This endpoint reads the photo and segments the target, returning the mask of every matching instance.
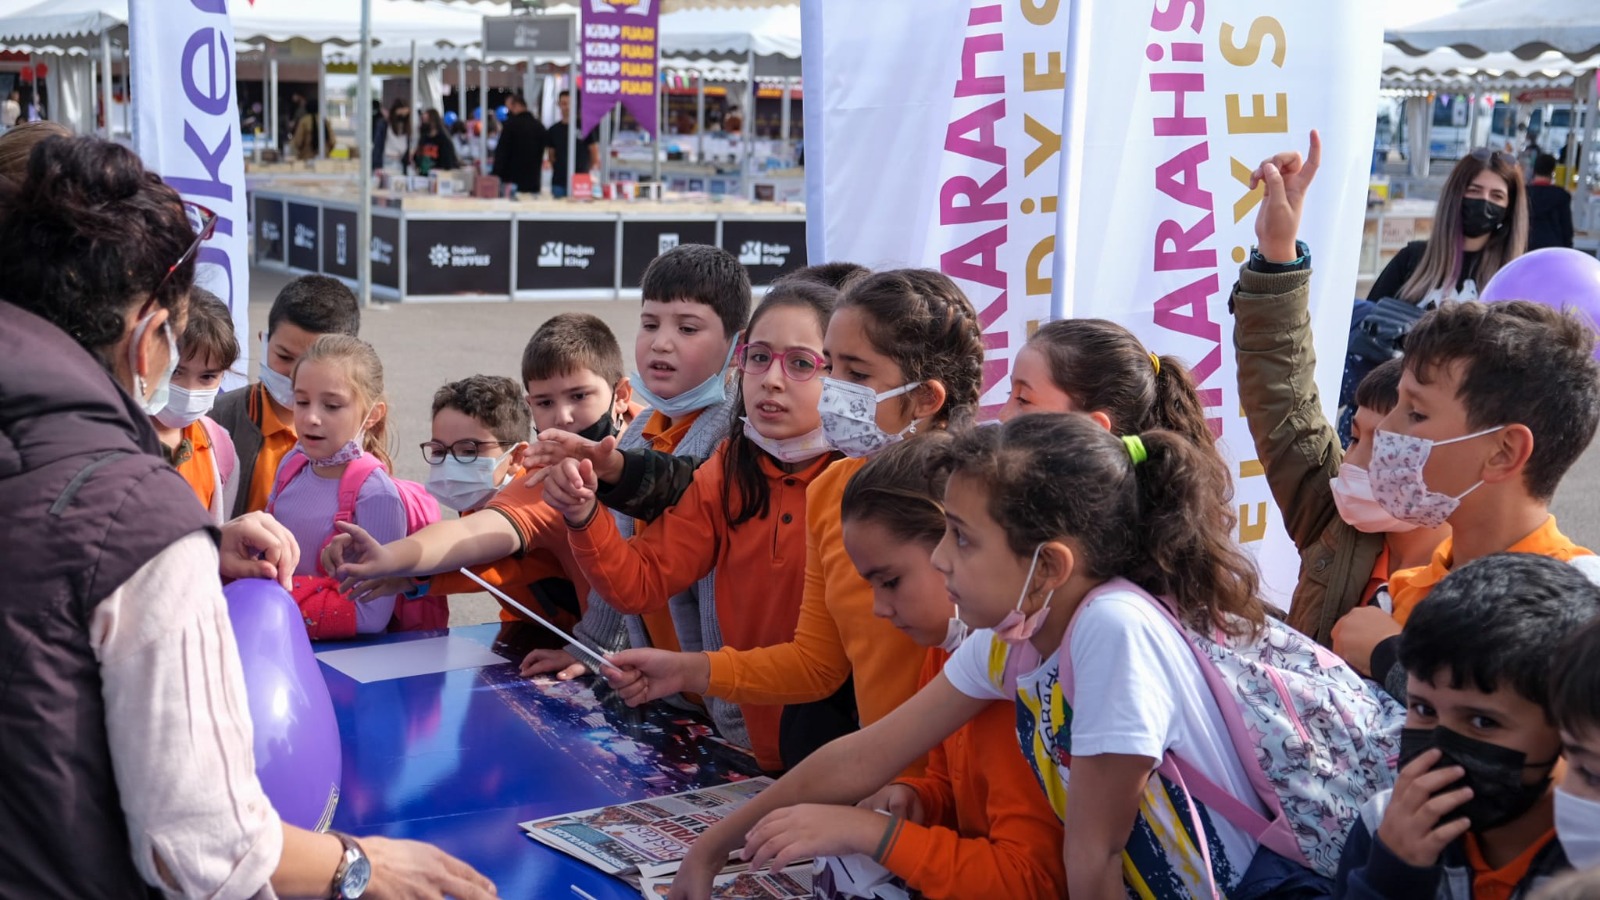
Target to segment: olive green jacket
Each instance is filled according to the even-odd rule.
[[[1278,274],[1255,273],[1245,266],[1231,295],[1240,398],[1260,461],[1288,531],[1301,554],[1300,572],[1288,616],[1289,625],[1329,646],[1333,624],[1359,603],[1384,544],[1383,535],[1358,532],[1339,516],[1329,483],[1337,475],[1344,453],[1334,428],[1324,414],[1315,379],[1316,360],[1309,311],[1310,269]]]

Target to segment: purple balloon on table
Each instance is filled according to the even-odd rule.
[[[1559,310],[1579,310],[1591,323],[1600,324],[1600,259],[1577,250],[1566,248],[1544,248],[1527,253],[1502,267],[1483,290],[1479,298],[1486,302],[1521,300],[1531,301]],[[1600,360],[1600,346],[1594,355]]]
[[[275,581],[245,578],[225,586],[224,592],[243,667],[253,729],[256,770],[267,796],[284,821],[309,830],[327,827],[338,799],[341,771],[341,741],[330,695],[312,650],[303,619],[292,597]]]

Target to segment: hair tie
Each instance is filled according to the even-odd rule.
[[[1121,438],[1134,465],[1136,466],[1145,462],[1149,457],[1141,438],[1137,435],[1128,435]]]
[[[1155,352],[1149,352],[1148,355],[1153,367],[1154,374],[1159,376],[1161,369],[1161,365],[1160,358]]]

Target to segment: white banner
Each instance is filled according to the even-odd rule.
[[[144,162],[187,200],[214,211],[218,217],[215,233],[199,252],[196,284],[212,291],[230,307],[242,354],[224,387],[242,385],[255,341],[248,322],[249,284],[248,234],[244,171],[235,88],[235,50],[227,0],[129,0],[130,57],[133,68],[134,144]]]
[[[936,266],[960,283],[979,311],[988,348],[983,404],[991,415],[1007,396],[1011,359],[1036,324],[1056,314],[1114,319],[1137,333],[1151,349],[1189,361],[1238,480],[1239,538],[1260,560],[1272,598],[1283,601],[1294,584],[1299,561],[1267,489],[1238,402],[1227,300],[1238,261],[1252,244],[1255,201],[1237,178],[1280,149],[1305,149],[1309,129],[1320,128],[1325,144],[1323,167],[1309,199],[1303,237],[1316,251],[1314,310],[1324,405],[1336,399],[1353,294],[1376,109],[1382,31],[1375,0],[1287,7],[1264,0],[943,0],[923,2],[909,21],[902,4],[803,0],[809,255],[813,261],[848,260],[875,267]],[[1072,20],[1086,22],[1080,40],[1073,40]]]

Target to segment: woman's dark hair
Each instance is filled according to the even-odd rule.
[[[33,147],[24,178],[0,184],[0,297],[59,326],[90,351],[102,351],[123,336],[130,307],[153,300],[174,315],[182,310],[195,277],[194,256],[168,274],[196,238],[178,193],[145,167],[131,150],[95,137],[48,137]]]
[[[1236,519],[1232,504],[1232,483],[1220,455],[1173,431],[1153,430],[1137,436],[1147,458],[1136,465],[1129,447],[1134,438],[1118,438],[1081,413],[1024,415],[1000,426],[968,428],[933,458],[934,469],[981,482],[988,497],[988,514],[1004,529],[1011,552],[1027,557],[1040,543],[1067,538],[1075,543],[1086,572],[1094,578],[1126,577],[1154,595],[1172,598],[1178,617],[1205,633],[1216,627],[1235,634],[1251,632],[1266,620],[1256,567],[1232,540]]]
[[[740,416],[736,415],[731,423],[723,462],[724,476],[723,509],[731,528],[753,519],[766,517],[770,504],[770,487],[760,465],[764,452],[745,436]],[[838,297],[837,292],[827,285],[809,279],[785,278],[774,283],[751,317],[744,333],[747,340],[757,324],[767,313],[780,308],[808,309],[817,317],[819,332],[824,332]],[[744,408],[743,381],[742,377],[736,379],[737,384],[734,408],[742,414]],[[781,361],[775,359],[772,364],[782,366]]]
[[[934,459],[947,451],[954,438],[946,431],[932,431],[915,440],[896,443],[875,456],[848,480],[841,502],[841,521],[870,521],[883,527],[896,539],[933,548],[942,539],[946,526],[943,501],[948,469],[931,465]]]
[[[1110,418],[1112,433],[1120,435],[1162,429],[1178,432],[1204,448],[1213,448],[1215,441],[1189,369],[1175,357],[1153,355],[1132,332],[1117,323],[1100,319],[1071,319],[1051,322],[1041,326],[1027,344],[1042,353],[1049,364],[1052,383],[1069,396],[1077,409],[1084,412],[1102,411]]]
[[[907,383],[939,381],[947,391],[944,405],[933,415],[933,424],[945,426],[970,420],[978,404],[982,384],[984,351],[977,313],[968,298],[949,277],[933,269],[899,269],[870,274],[851,283],[838,303],[838,309],[855,308],[865,314],[867,338],[874,348],[897,363]],[[913,392],[902,396],[903,409],[911,407]]]
[[[1437,203],[1432,233],[1414,272],[1399,290],[1399,298],[1416,304],[1435,288],[1452,287],[1461,279],[1464,262],[1464,241],[1461,205],[1469,186],[1484,171],[1492,171],[1504,179],[1508,186],[1507,217],[1490,236],[1478,259],[1474,282],[1485,286],[1502,267],[1525,252],[1529,227],[1529,215],[1521,166],[1511,154],[1479,148],[1459,161],[1449,175]]]

